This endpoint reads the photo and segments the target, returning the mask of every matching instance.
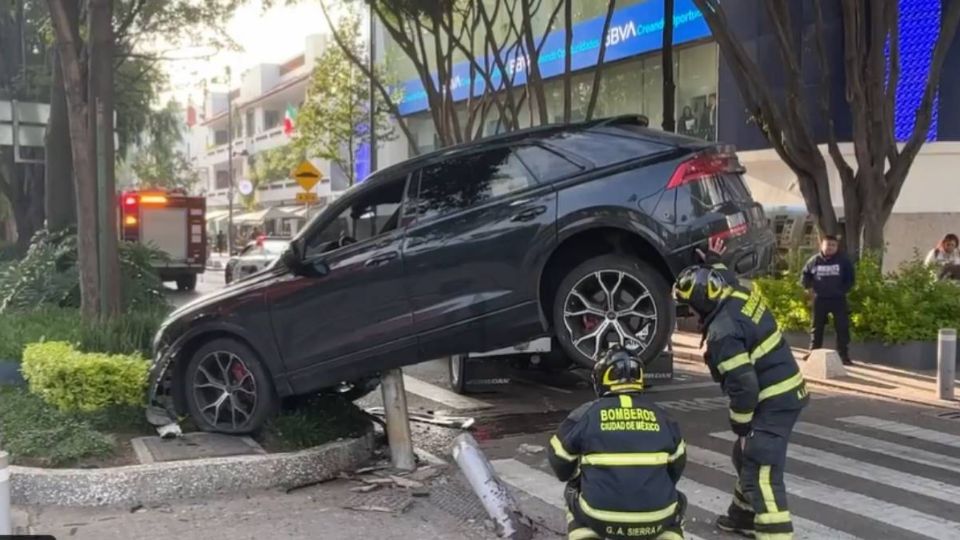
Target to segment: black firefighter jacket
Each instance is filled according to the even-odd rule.
[[[706,361],[714,380],[720,382],[724,392],[730,399],[729,417],[733,431],[743,437],[750,432],[757,411],[797,410],[803,408],[809,400],[803,377],[789,346],[778,329],[777,323],[756,290],[750,291],[738,285],[731,285],[724,293],[724,298],[716,310],[704,320],[704,337],[707,346]],[[721,265],[714,265],[718,270],[729,272]],[[728,283],[738,283],[734,277]]]
[[[551,440],[548,460],[560,481],[579,480],[579,511],[596,524],[626,523],[636,528],[652,527],[672,520],[678,509],[678,496],[676,488],[686,462],[685,445],[677,425],[661,408],[644,400],[639,393],[606,396],[583,405],[571,413]]]

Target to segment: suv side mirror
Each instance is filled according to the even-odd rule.
[[[312,259],[308,261],[303,260],[300,254],[296,243],[291,242],[288,247],[281,256],[281,262],[295,274],[316,277],[321,277],[329,273],[329,267],[326,262],[319,258]]]

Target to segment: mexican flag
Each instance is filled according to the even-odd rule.
[[[283,122],[283,131],[286,135],[291,136],[295,130],[295,126],[296,110],[293,106],[287,106]]]

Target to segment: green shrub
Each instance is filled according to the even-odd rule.
[[[77,266],[77,238],[74,231],[68,230],[51,233],[42,230],[35,235],[24,258],[8,265],[0,275],[0,313],[10,310],[25,310],[52,306],[78,308],[80,303],[79,273]],[[164,253],[147,246],[125,242],[121,242],[119,248],[123,305],[125,310],[151,308],[165,305],[162,289],[162,284],[152,264],[167,257]]]
[[[290,451],[313,447],[343,438],[360,436],[372,428],[371,422],[364,412],[351,402],[334,395],[320,395],[306,399],[294,409],[282,412],[269,422],[263,432],[258,435],[258,439],[271,451]]]
[[[0,360],[21,361],[24,347],[30,343],[49,341],[63,341],[76,344],[81,351],[120,354],[139,353],[146,356],[150,354],[152,339],[166,315],[166,310],[148,309],[132,311],[121,316],[101,323],[85,323],[76,309],[45,307],[40,309],[23,311],[9,311],[0,313]]]
[[[96,411],[112,405],[136,405],[142,403],[149,364],[137,355],[110,355],[99,353],[85,353],[78,351],[67,342],[30,343],[24,351],[21,371],[28,383],[30,391],[39,396],[46,402],[63,411]]]
[[[938,280],[919,259],[906,263],[895,272],[883,275],[878,257],[866,256],[856,264],[856,284],[849,296],[852,335],[856,341],[876,341],[893,344],[915,341],[927,341],[935,339],[939,328],[954,327],[960,322],[960,286],[955,282]],[[807,330],[810,325],[810,309],[805,292],[799,284],[799,272],[794,272],[771,278],[758,278],[754,282],[763,295],[768,306],[783,330]]]

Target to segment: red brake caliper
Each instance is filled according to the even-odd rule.
[[[249,373],[247,369],[239,362],[234,362],[230,369],[231,373],[235,380],[234,384],[239,384],[246,378]]]
[[[583,324],[584,328],[587,333],[594,331],[599,325],[601,320],[600,318],[594,315],[583,315]]]

